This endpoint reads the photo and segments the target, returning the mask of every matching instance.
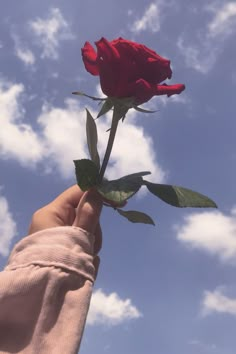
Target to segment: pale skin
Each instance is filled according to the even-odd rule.
[[[72,226],[79,227],[95,235],[94,254],[94,265],[97,270],[99,263],[99,258],[97,255],[102,245],[102,234],[99,219],[103,202],[98,193],[94,189],[87,192],[82,192],[76,184],[66,190],[51,202],[34,213],[32,219],[29,229],[29,234],[49,228],[61,226]]]

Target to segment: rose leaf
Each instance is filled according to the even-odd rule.
[[[126,218],[131,222],[136,223],[141,223],[155,225],[155,223],[154,222],[150,216],[144,213],[137,211],[129,210],[131,211],[125,211],[121,209],[116,209],[120,215],[121,215]]]
[[[137,106],[133,106],[133,108],[137,111],[144,113],[155,113],[158,111],[154,110],[148,110]]]
[[[95,101],[105,101],[106,99],[107,98],[102,98],[96,97],[89,95],[86,94],[80,91],[75,91],[77,92],[72,92],[73,95],[83,96],[91,99]]]
[[[97,118],[98,118],[110,111],[113,107],[114,105],[113,101],[109,98],[107,98],[105,102],[103,104],[100,111],[97,116]]]
[[[98,192],[108,201],[112,201],[118,204],[118,205],[123,203],[125,201],[130,198],[136,193],[137,193],[140,188],[143,184],[143,181],[142,176],[149,174],[150,174],[150,172],[144,171],[145,172],[140,172],[125,176],[119,179],[109,181],[104,179],[101,184],[97,187]]]
[[[182,187],[162,184],[155,184],[144,180],[144,183],[150,192],[165,202],[173,206],[178,207],[193,207],[206,208],[208,207],[217,208],[215,202],[206,196],[194,191]]]
[[[97,140],[98,142],[97,129],[96,124],[91,114],[88,109],[86,109],[87,115],[86,123],[86,127],[87,143],[89,152],[91,159],[96,165],[99,170],[100,168],[100,160],[99,155],[97,149]]]
[[[75,168],[77,183],[83,192],[93,187],[96,186],[98,182],[99,172],[98,168],[94,162],[90,160],[86,159],[82,159],[80,160],[74,160]]]

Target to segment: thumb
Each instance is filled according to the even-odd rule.
[[[76,216],[73,225],[81,228],[89,232],[94,234],[98,224],[101,211],[103,202],[102,203],[102,199],[99,194],[95,191],[94,190],[90,190],[90,191],[84,193],[83,197],[81,199],[76,211]]]

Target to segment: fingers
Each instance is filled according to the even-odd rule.
[[[99,219],[103,202],[101,196],[94,190],[83,193],[78,186],[74,185],[66,190],[50,203],[36,212],[33,216],[29,230],[29,234],[45,229],[53,227],[71,225],[79,227],[95,235],[94,250],[94,255],[97,255],[102,245],[102,235],[101,228],[99,224]]]
[[[62,225],[72,225],[74,221],[76,214],[75,212],[82,197],[84,193],[81,190],[78,186],[79,185],[74,185],[66,190],[62,193],[49,204],[50,208],[54,210],[54,214],[57,215],[58,222],[59,220]]]
[[[69,205],[75,209],[78,205],[83,195],[83,193],[79,187],[77,186],[79,185],[73,185],[73,186],[69,188],[59,195],[52,203],[53,205],[58,206],[62,206]]]
[[[97,228],[101,211],[103,202],[101,198],[97,192],[93,190],[84,193],[83,197],[81,199],[76,212],[76,216],[73,225],[74,226],[80,227],[89,232],[94,234]]]

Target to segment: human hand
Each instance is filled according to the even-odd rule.
[[[29,228],[29,234],[31,234],[48,228],[62,226],[74,226],[79,227],[95,235],[94,255],[98,254],[102,244],[102,234],[99,222],[99,218],[102,207],[102,200],[98,193],[95,191],[82,192],[78,186],[74,185],[61,194],[49,204],[36,211],[33,215],[30,227]]]

